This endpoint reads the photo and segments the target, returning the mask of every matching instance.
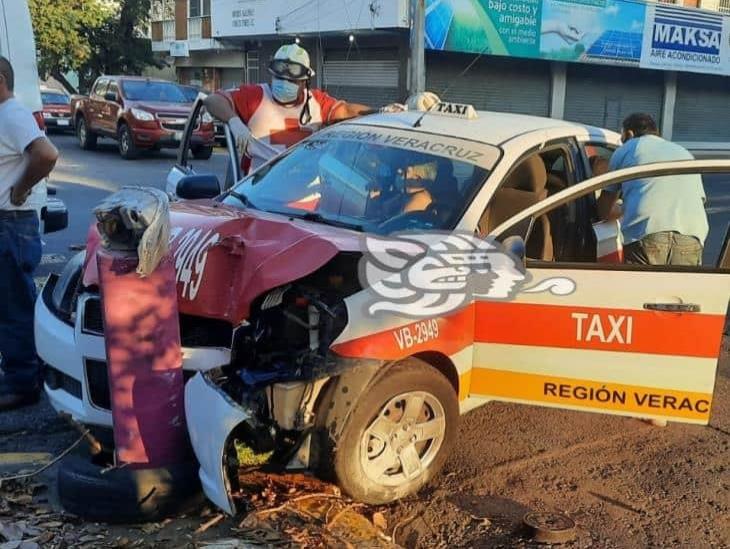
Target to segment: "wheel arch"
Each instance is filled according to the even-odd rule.
[[[459,395],[460,387],[460,379],[458,371],[452,360],[446,355],[437,351],[426,351],[413,355],[413,357],[422,360],[437,370],[445,376],[454,389],[456,394]]]
[[[121,126],[125,125],[129,128],[131,133],[131,126],[129,122],[124,116],[120,116],[117,120],[117,122],[116,126],[117,132],[120,130]]]

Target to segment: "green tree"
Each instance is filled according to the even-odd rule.
[[[108,4],[99,0],[75,0],[71,1],[53,0],[28,0],[33,25],[38,56],[38,66],[41,77],[45,78],[51,75],[63,83],[71,91],[75,91],[62,75],[69,71],[78,70],[93,54],[88,34],[102,25],[113,13]]]
[[[80,67],[79,74],[80,88],[87,90],[99,74],[123,74],[138,75],[149,65],[160,67],[161,63],[153,56],[150,39],[146,35],[145,31],[149,22],[151,0],[120,0],[110,17],[106,18],[102,24],[88,29],[87,35],[91,49],[91,54]]]

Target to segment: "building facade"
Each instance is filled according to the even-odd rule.
[[[314,84],[336,96],[368,104],[379,105],[398,100],[406,94],[407,86],[406,77],[409,31],[408,0],[156,0],[152,12],[151,34],[153,49],[175,67],[178,80],[182,83],[196,85],[208,90],[234,87],[244,83],[266,82],[271,79],[266,69],[270,59],[281,44],[297,41],[309,51],[316,74]]]
[[[724,122],[730,97],[730,16],[730,0],[686,0],[682,2],[642,2],[631,0],[426,0],[426,88],[449,100],[472,103],[476,108],[549,116],[617,129],[625,115],[637,111],[648,112],[658,119],[664,135],[697,150],[730,149],[730,125]],[[270,79],[265,67],[279,45],[297,40],[310,51],[316,72],[315,85],[338,97],[377,106],[407,97],[410,48],[410,0],[158,0],[152,23],[153,48],[173,61],[179,80],[211,90]]]

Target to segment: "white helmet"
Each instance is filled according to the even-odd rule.
[[[411,96],[407,99],[406,105],[410,111],[429,111],[434,108],[435,105],[441,102],[440,98],[432,92],[425,91]]]
[[[288,80],[298,81],[310,79],[315,74],[311,67],[309,54],[306,50],[297,44],[288,44],[280,47],[275,54],[269,66],[269,72],[274,76]]]

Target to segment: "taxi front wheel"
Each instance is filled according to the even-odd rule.
[[[340,487],[354,499],[370,504],[384,504],[416,492],[438,473],[445,461],[456,436],[459,415],[457,395],[452,385],[443,374],[421,360],[410,359],[390,367],[388,372],[374,381],[362,394],[348,418],[337,443],[333,462],[335,474]]]

